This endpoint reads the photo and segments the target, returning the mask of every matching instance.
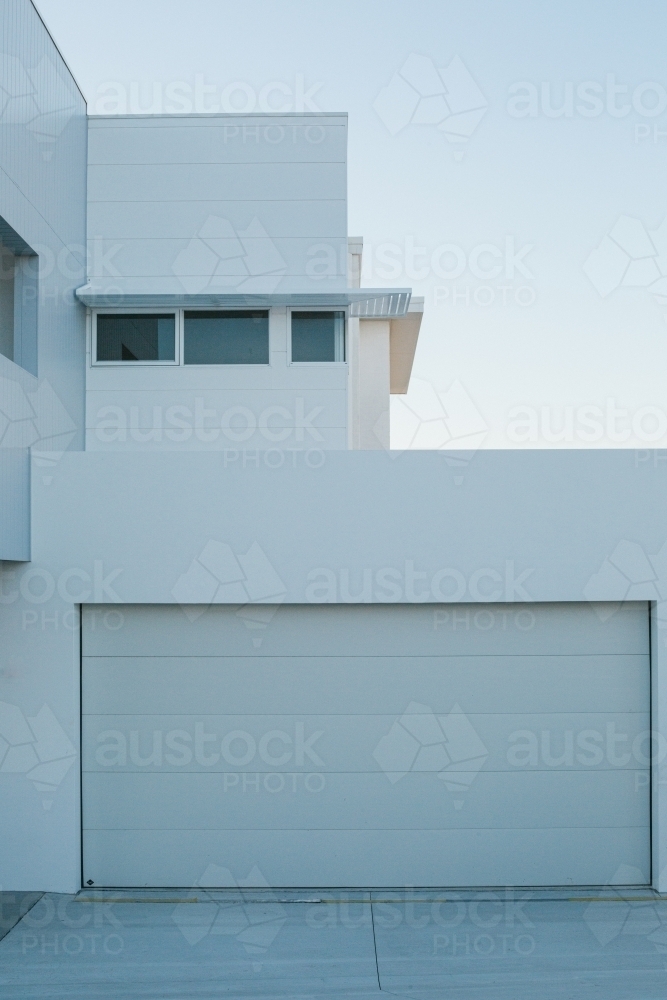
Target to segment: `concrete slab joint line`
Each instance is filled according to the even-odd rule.
[[[0,889],[0,942],[12,930],[39,901],[43,896],[43,892],[5,892]]]
[[[370,907],[374,954],[376,972],[378,984],[378,988],[382,990],[378,960],[376,934],[375,927],[375,919],[373,903],[371,897]]]

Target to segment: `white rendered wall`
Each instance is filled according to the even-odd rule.
[[[3,99],[0,133],[0,218],[40,256],[24,258],[37,274],[38,297],[24,303],[37,312],[37,376],[0,357],[0,399],[2,403],[0,449],[33,449],[32,483],[48,489],[64,450],[84,447],[84,391],[85,311],[76,301],[73,290],[83,282],[85,271],[86,108],[83,98],[30,0],[5,0],[0,6],[0,41]],[[62,627],[62,611],[71,610],[71,602],[61,603],[51,586],[40,544],[32,554],[35,563],[4,562],[0,592],[0,715],[3,730],[19,748],[21,759],[7,765],[4,743],[0,771],[0,883],[3,889],[57,889],[78,884],[79,849],[76,832],[79,822],[78,744],[79,736],[78,631]],[[27,771],[38,764],[37,743],[47,762],[55,765],[47,775],[52,781],[29,779]],[[56,511],[50,511],[43,522],[48,534],[60,531]],[[40,588],[26,598],[18,591],[19,579]],[[36,627],[23,611],[45,613]]]
[[[359,320],[359,328],[357,354],[356,397],[354,420],[354,447],[365,450],[389,449],[390,353],[390,320]]]
[[[257,449],[305,452],[347,448],[347,398],[348,366],[344,364],[290,364],[288,309],[274,306],[269,315],[269,365],[159,366],[122,364],[91,366],[89,346],[87,365],[86,420],[86,449],[90,451],[193,451],[252,452]]]
[[[59,573],[74,565],[90,573],[92,557],[119,571],[115,586],[122,603],[172,603],[174,583],[212,538],[245,552],[256,541],[283,580],[285,602],[348,601],[340,582],[344,576],[360,602],[467,601],[581,601],[656,600],[667,552],[663,499],[667,486],[667,470],[648,461],[638,466],[633,452],[599,450],[589,452],[479,451],[464,470],[447,465],[448,453],[330,451],[308,464],[305,453],[272,465],[272,458],[245,465],[240,455],[215,458],[203,453],[67,453],[47,476],[33,475],[33,556],[35,565]],[[325,569],[332,582],[329,594],[310,597],[311,575]],[[399,595],[388,596],[380,575],[387,567],[396,570]],[[655,578],[637,576],[633,563],[642,553]],[[85,587],[69,586],[76,597]]]
[[[465,469],[448,467],[446,454],[423,452],[394,453],[325,452],[323,462],[308,464],[305,452],[273,469],[266,461],[199,454],[66,454],[45,476],[38,466],[34,473],[32,565],[5,565],[0,588],[4,647],[1,700],[16,705],[27,719],[47,704],[78,753],[78,635],[73,611],[75,604],[196,603],[213,599],[217,583],[200,560],[208,543],[228,544],[237,557],[260,550],[272,569],[262,576],[276,603],[426,601],[475,603],[485,600],[508,603],[510,625],[526,601],[593,601],[604,616],[621,600],[657,601],[665,590],[663,553],[667,539],[662,498],[667,487],[667,469],[651,453],[605,452],[479,452]],[[56,789],[49,811],[41,806],[44,796],[24,774],[0,774],[0,836],[11,847],[0,854],[0,880],[5,888],[71,891],[79,885],[79,800],[75,761]],[[664,872],[667,850],[661,768],[654,786],[654,875]],[[667,731],[662,673],[662,642],[653,642],[653,729]],[[649,560],[654,578],[634,583],[640,560]],[[214,584],[209,599],[193,586],[193,565],[197,586]],[[475,628],[474,611],[465,626]]]
[[[48,483],[40,471],[33,483],[33,564],[5,566],[1,590],[7,654],[3,661],[3,698],[32,718],[47,704],[77,751],[78,673],[75,604],[202,602],[201,591],[192,590],[192,566],[205,584],[208,572],[200,560],[208,543],[228,544],[239,557],[259,548],[273,570],[265,578],[277,603],[423,601],[473,603],[485,600],[509,604],[509,622],[526,601],[594,601],[606,615],[620,599],[655,601],[664,576],[662,551],[667,539],[662,500],[667,482],[667,471],[649,455],[613,452],[480,452],[470,461],[460,486],[460,467],[449,469],[446,454],[426,453],[328,452],[317,466],[307,464],[305,453],[272,469],[267,463],[198,454],[68,454],[51,471]],[[2,835],[11,848],[0,857],[0,879],[7,888],[72,890],[78,886],[79,809],[75,763],[55,791],[49,811],[25,774],[0,775]],[[666,843],[661,786],[654,786],[654,874],[665,870]],[[653,728],[665,731],[660,645],[654,642]],[[657,581],[633,583],[638,557],[651,561]]]
[[[96,116],[89,119],[88,232],[91,247],[90,282],[97,288],[125,292],[181,294],[316,291],[342,291],[346,286],[347,256],[346,158],[347,116],[330,114],[285,115]]]

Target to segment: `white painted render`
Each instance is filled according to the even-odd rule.
[[[165,293],[238,292],[341,291],[347,287],[346,174],[347,117],[335,115],[215,115],[90,117],[89,121],[88,240],[93,249],[88,276],[93,288],[118,292]]]
[[[285,454],[282,466],[273,470],[256,454],[190,455],[66,454],[46,477],[40,469],[33,478],[33,563],[5,567],[2,582],[10,661],[21,665],[14,679],[4,681],[6,698],[32,716],[47,702],[65,729],[73,747],[78,747],[78,603],[167,604],[225,600],[211,567],[226,544],[237,557],[266,559],[272,569],[247,601],[260,614],[267,603],[311,604],[323,601],[370,604],[439,602],[443,614],[449,602],[471,602],[467,628],[474,630],[479,601],[506,602],[510,614],[537,602],[592,602],[609,622],[623,599],[656,603],[656,622],[663,618],[665,528],[661,500],[666,473],[653,456],[614,452],[568,453],[477,453],[458,487],[460,468],[450,469],[446,454],[326,453],[324,463],[305,451]],[[77,885],[79,803],[76,770],[72,768],[61,782],[48,813],[25,775],[4,776],[6,842],[15,846],[4,857],[3,884],[58,887]],[[659,886],[666,868],[663,787],[653,776],[653,880]],[[665,734],[662,689],[664,636],[656,624],[652,645],[653,730]],[[121,620],[107,609],[96,619],[98,627],[113,630]],[[30,838],[16,833],[28,826]],[[239,594],[229,594],[238,609]]]
[[[358,406],[356,415],[355,448],[366,449],[389,448],[390,348],[390,320],[377,320],[371,321],[359,319],[358,365]]]
[[[0,8],[0,49],[2,64],[0,119],[0,242],[19,254],[14,263],[13,285],[14,298],[13,361],[0,354],[0,523],[0,558],[29,558],[29,489],[27,447],[46,452],[60,451],[69,446],[83,446],[84,371],[80,354],[85,341],[85,316],[73,297],[85,274],[86,154],[87,123],[85,101],[32,5],[24,0],[6,0]],[[5,316],[11,307],[5,291],[2,310]]]
[[[86,384],[86,451],[109,450],[201,450],[298,448],[347,449],[348,367],[346,363],[291,365],[289,338],[289,309],[275,306],[269,310],[269,364],[236,366],[91,364],[90,332]]]
[[[122,298],[123,294],[183,295],[235,293],[332,293],[359,286],[363,240],[346,237],[346,115],[200,115],[91,117],[89,121],[88,220],[89,292]],[[324,450],[389,448],[390,321],[348,318],[348,358],[346,364],[292,366],[289,347],[289,309],[275,305],[270,311],[270,365],[187,368],[143,365],[126,376],[127,365],[94,366],[92,354],[94,311],[89,316],[86,398],[86,450],[224,450],[228,448],[318,447]],[[400,321],[392,324],[392,362],[404,372],[398,391],[406,390],[421,312],[413,314],[406,341]]]

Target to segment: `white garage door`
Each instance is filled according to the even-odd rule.
[[[83,807],[84,883],[99,886],[190,886],[197,882],[231,884],[255,869],[274,887],[589,885],[628,881],[628,867],[639,870],[631,881],[649,881],[650,834],[648,613],[646,604],[631,604],[604,620],[598,609],[582,604],[512,606],[281,606],[269,621],[252,621],[228,607],[212,607],[191,622],[178,607],[118,606],[84,610],[83,661]]]

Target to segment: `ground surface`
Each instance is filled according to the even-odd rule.
[[[589,1000],[663,1000],[667,995],[667,900],[641,890],[542,891],[504,890],[486,893],[442,890],[433,892],[209,891],[199,889],[188,891],[96,891],[74,896],[0,893],[0,994],[6,1000],[130,998],[141,1000],[210,1000],[221,997],[367,998],[381,995],[459,1000]]]

